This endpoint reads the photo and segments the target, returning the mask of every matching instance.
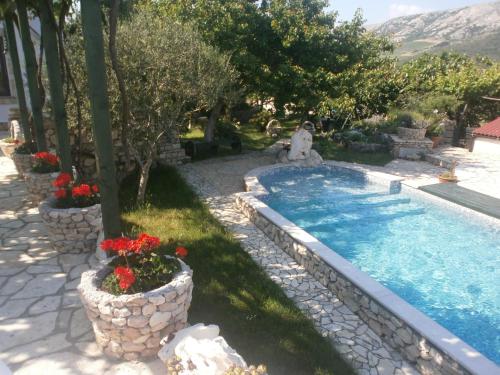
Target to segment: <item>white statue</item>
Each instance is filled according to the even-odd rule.
[[[200,323],[176,332],[174,337],[171,341],[166,343],[158,353],[159,358],[166,364],[167,368],[172,365],[172,360],[183,369],[176,372],[180,375],[223,375],[231,366],[236,365],[244,368],[248,367],[242,357],[232,348],[227,343],[223,337],[219,336],[219,327],[215,325],[206,326]]]

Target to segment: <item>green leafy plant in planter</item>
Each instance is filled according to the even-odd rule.
[[[78,183],[73,180],[73,175],[63,172],[53,181],[52,185],[59,189],[54,192],[55,199],[55,208],[82,208],[92,206],[99,203],[100,201],[99,189],[97,185],[93,185],[82,183]]]
[[[34,154],[37,152],[37,148],[35,143],[33,142],[26,142],[21,144],[15,149],[14,154],[25,155],[29,155]]]
[[[157,251],[160,246],[160,239],[142,232],[135,240],[127,237],[121,237],[102,241],[100,247],[104,251],[115,256],[108,265],[115,270],[105,278],[102,284],[101,289],[113,295],[130,294],[150,291],[170,283],[175,275],[182,269],[179,260],[174,257],[167,257]],[[188,255],[188,251],[183,247],[177,247],[175,254],[179,257],[183,258]]]
[[[55,155],[51,153],[47,152],[38,152],[34,154],[32,172],[43,174],[56,172],[60,170],[59,163],[59,158]]]

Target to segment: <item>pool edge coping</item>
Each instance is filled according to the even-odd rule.
[[[301,167],[297,162],[288,164],[273,164],[252,169],[244,177],[246,192],[238,193],[237,197],[244,199],[250,206],[299,243],[321,258],[330,267],[341,274],[349,281],[422,336],[429,340],[437,349],[448,355],[462,367],[473,374],[480,375],[489,375],[500,374],[500,368],[491,360],[473,348],[464,341],[423,313],[366,273],[357,268],[353,264],[316,238],[287,219],[260,200],[257,196],[269,193],[259,180],[259,176],[265,172],[290,166]],[[413,186],[404,183],[405,178],[378,171],[370,170],[367,166],[354,164],[350,166],[343,162],[327,161],[323,165],[349,169],[358,171],[382,183],[387,183],[390,187],[392,183],[404,185],[405,189],[411,189],[448,205],[458,206],[460,210],[483,217],[487,216],[488,221],[499,222],[497,220],[487,215],[427,193]]]

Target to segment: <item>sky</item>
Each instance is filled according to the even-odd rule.
[[[338,11],[340,19],[344,20],[351,19],[357,8],[363,9],[363,14],[368,24],[374,24],[383,22],[391,18],[407,15],[428,12],[438,10],[452,9],[480,3],[486,3],[494,1],[468,0],[406,0],[401,1],[397,0],[329,0],[330,5],[328,9]]]

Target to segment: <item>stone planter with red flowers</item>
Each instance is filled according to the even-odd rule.
[[[20,141],[16,139],[10,138],[6,138],[1,140],[0,141],[0,148],[3,154],[8,157],[11,158],[13,153],[20,143]]]
[[[123,237],[111,240],[104,240],[101,244],[101,248],[108,253],[116,255],[107,266],[99,270],[91,270],[83,273],[78,288],[80,296],[92,325],[98,345],[105,354],[112,357],[132,360],[156,356],[160,348],[160,340],[167,335],[184,328],[187,322],[187,315],[192,296],[192,271],[184,262],[175,257],[165,255],[158,251],[160,244],[159,239],[142,233],[136,240]],[[176,252],[177,257],[187,256],[187,250],[179,247]]]
[[[102,229],[102,219],[99,193],[97,185],[78,184],[74,181],[72,175],[62,172],[52,182],[53,187],[57,189],[54,193],[54,196],[42,201],[39,207],[39,212],[43,221],[47,228],[54,249],[63,252],[77,253],[87,251],[94,251],[96,247],[98,234]]]
[[[30,172],[25,172],[24,175],[31,201],[37,205],[42,201],[50,196],[56,190],[52,183],[58,174],[59,168],[59,161],[57,156],[48,152],[39,152],[34,154],[33,159],[33,166]]]

